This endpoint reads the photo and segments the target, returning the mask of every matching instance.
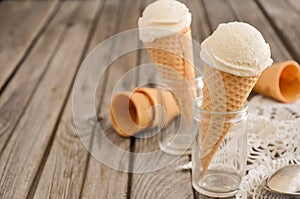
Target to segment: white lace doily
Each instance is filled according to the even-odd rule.
[[[268,177],[278,169],[289,164],[300,164],[300,100],[292,104],[283,104],[258,95],[252,98],[249,104],[248,131],[248,158],[247,175],[243,177],[239,192],[235,197],[242,199],[246,198],[265,199],[274,198],[283,199],[287,198],[286,196],[274,194],[263,189],[260,185],[261,181],[267,177]]]

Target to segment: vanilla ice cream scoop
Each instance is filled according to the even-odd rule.
[[[209,65],[221,71],[240,76],[255,76],[261,73],[266,67],[271,66],[272,62],[270,48],[268,44],[265,41],[261,33],[257,29],[250,25],[246,23],[240,22],[232,22],[225,24],[220,24],[211,36],[210,36],[202,42],[201,47],[202,49],[200,55],[203,60]]]
[[[158,0],[153,3],[148,5],[143,12],[142,17],[139,18],[138,24],[139,28],[148,28],[146,29],[140,29],[139,33],[140,35],[140,39],[144,42],[151,42],[159,38],[174,34],[174,33],[182,31],[186,27],[190,26],[191,22],[191,14],[188,9],[184,4],[179,2],[175,0]]]

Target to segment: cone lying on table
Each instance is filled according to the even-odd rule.
[[[256,92],[266,96],[271,97],[279,101],[284,103],[293,102],[300,98],[300,71],[299,64],[294,61],[287,61],[274,64],[270,67],[263,71],[255,86],[253,90]]]
[[[193,86],[193,82],[188,81],[195,78],[195,74],[193,62],[193,49],[192,44],[191,31],[190,27],[187,27],[180,32],[168,36],[157,39],[152,42],[145,42],[148,51],[154,63],[156,63],[159,72],[161,76],[169,88],[175,93],[182,108],[181,113],[191,129],[192,123],[192,112],[191,110],[193,101],[196,96],[196,91],[192,91],[186,87]],[[188,80],[182,84],[172,80]]]
[[[172,93],[152,88],[137,88],[133,93],[127,92],[123,92],[116,95],[113,99],[111,103],[110,112],[111,121],[114,128],[118,134],[124,137],[129,137],[143,130],[148,128],[152,128],[158,125],[159,120],[161,120],[158,115],[161,109],[156,109],[156,105],[161,105],[158,101],[158,92],[163,99],[169,103],[162,105],[166,113],[165,123],[167,124],[180,113],[180,111],[176,101],[174,98]]]
[[[203,96],[202,109],[204,110],[218,112],[229,112],[236,111],[242,109],[249,95],[259,76],[238,76],[218,70],[206,64],[204,66],[204,83]],[[213,126],[209,124],[214,121],[201,123],[201,136],[202,156],[201,161],[203,170],[201,175],[204,177],[208,169],[209,165],[212,160],[214,156],[231,127],[230,123],[224,122],[227,118],[208,118],[208,120],[224,120],[221,122],[215,122],[220,125]]]

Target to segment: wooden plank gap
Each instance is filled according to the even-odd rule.
[[[135,143],[136,139],[135,137],[131,137],[130,140],[130,151],[131,153],[129,157],[128,176],[127,193],[127,198],[130,199],[131,197],[132,180],[133,176],[134,162],[135,161],[134,158],[134,154],[131,154],[135,152]]]

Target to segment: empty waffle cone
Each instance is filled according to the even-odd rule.
[[[202,109],[207,111],[222,112],[230,112],[239,110],[243,108],[246,101],[249,95],[259,76],[238,76],[224,72],[218,70],[205,64],[204,67],[204,83],[203,96]],[[202,150],[201,161],[203,170],[201,175],[204,177],[208,169],[209,165],[212,160],[214,156],[231,127],[231,124],[224,122],[231,118],[224,118],[217,116],[213,118],[205,118],[213,121],[207,122],[201,122],[201,146]],[[218,125],[210,125],[210,123],[214,123],[215,120]]]
[[[135,93],[123,92],[125,93],[120,93],[115,96],[112,100],[110,114],[111,112],[111,118],[112,124],[117,133],[122,136],[128,137],[146,128],[150,125],[151,121],[150,113],[148,111],[151,107],[151,103],[147,96],[141,93]]]
[[[270,67],[263,71],[255,86],[253,90],[258,93],[275,99],[281,102],[287,103],[296,101],[300,96],[300,73],[299,64],[294,61],[287,61],[274,64]]]
[[[165,80],[167,84],[177,97],[181,107],[181,112],[189,128],[192,129],[192,105],[193,101],[196,97],[196,91],[191,91],[191,89],[187,89],[188,87],[193,86],[194,82],[190,81],[183,84],[178,83],[167,80],[191,80],[195,78],[195,74],[193,62],[193,51],[192,42],[191,31],[190,27],[187,27],[180,32],[166,37],[157,39],[152,42],[145,43],[148,51],[154,63],[156,63],[159,72],[162,78]]]
[[[132,93],[126,92],[120,93],[115,96],[112,101],[111,106],[110,113],[112,124],[114,128],[118,134],[124,137],[129,137],[147,128],[151,128],[156,126],[159,119],[155,110],[156,105],[158,105],[157,96],[158,89],[144,88],[139,88]],[[175,117],[180,113],[179,108],[175,100],[170,92],[162,91],[161,95],[169,101],[168,106],[164,107],[167,113],[166,118],[166,122],[168,123]]]
[[[144,94],[147,95],[151,102],[153,110],[154,110],[153,122],[152,127],[154,127],[161,123],[166,125],[170,123],[178,114],[179,116],[180,110],[178,104],[173,95],[171,92],[158,89],[148,88],[139,88],[135,90],[135,92],[139,92]],[[161,100],[158,99],[161,98]]]

